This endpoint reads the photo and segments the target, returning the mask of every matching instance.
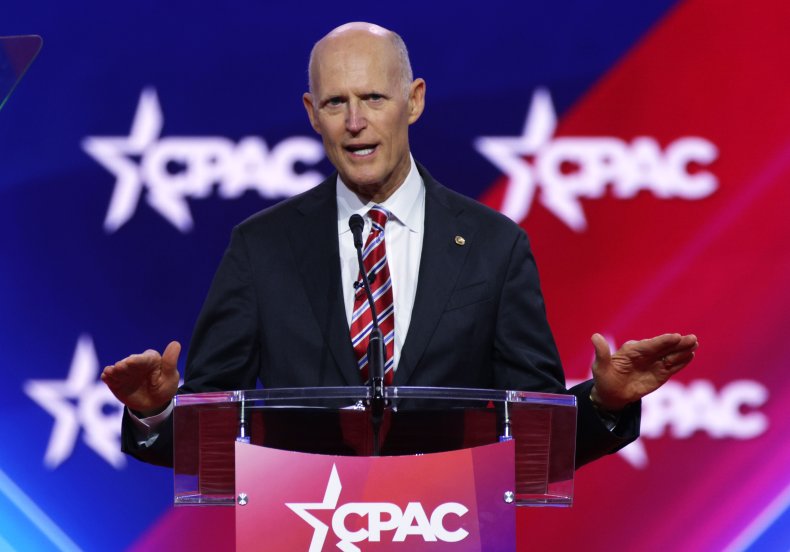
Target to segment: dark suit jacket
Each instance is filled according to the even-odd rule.
[[[360,378],[349,336],[341,286],[337,230],[336,179],[333,175],[318,187],[258,213],[235,228],[196,325],[190,347],[182,393],[255,388],[258,379],[265,388],[360,385]],[[511,389],[558,393],[566,393],[559,356],[547,320],[536,267],[524,230],[502,215],[439,184],[420,166],[426,189],[424,239],[415,300],[411,321],[394,378],[394,385]],[[570,391],[578,397],[579,413],[576,466],[618,449],[638,436],[639,406],[625,415],[614,432],[609,432],[589,402],[590,381]],[[168,425],[152,448],[140,448],[130,437],[126,419],[123,444],[125,450],[146,461],[166,464],[170,461],[171,438]],[[456,236],[464,237],[465,245],[457,245]]]

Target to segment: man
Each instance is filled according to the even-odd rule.
[[[302,98],[312,126],[320,135],[336,173],[316,188],[255,215],[237,227],[210,290],[193,335],[182,392],[254,388],[258,379],[266,387],[358,385],[363,381],[365,331],[358,331],[357,319],[367,308],[355,292],[358,269],[347,220],[355,213],[365,216],[371,251],[381,248],[384,260],[378,263],[379,306],[387,329],[389,376],[395,385],[454,386],[565,392],[562,368],[546,318],[535,265],[525,233],[505,217],[441,186],[409,154],[408,127],[422,115],[425,99],[425,81],[413,78],[405,46],[398,35],[369,23],[351,23],[335,29],[317,43],[310,58],[310,91]],[[612,355],[604,338],[595,333],[593,379],[570,390],[579,399],[577,466],[618,449],[638,436],[639,400],[693,360],[697,337],[672,334],[626,344]],[[161,356],[155,350],[128,357],[104,370],[102,379],[125,405],[123,448],[143,460],[164,464],[171,462],[170,406],[178,385],[177,359],[181,346],[173,341]],[[361,335],[362,347],[351,345]]]

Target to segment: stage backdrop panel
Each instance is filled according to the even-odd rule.
[[[790,546],[790,437],[784,414],[788,400],[790,229],[787,220],[790,170],[790,8],[779,0],[744,3],[695,0],[425,3],[408,1],[386,6],[307,3],[140,1],[129,3],[32,1],[5,3],[0,12],[0,35],[39,33],[45,38],[41,54],[0,114],[0,371],[6,384],[0,407],[0,549],[83,550],[155,549],[183,531],[183,516],[171,510],[171,473],[127,459],[119,451],[120,406],[98,380],[102,366],[149,347],[162,348],[174,338],[188,345],[192,326],[232,227],[252,213],[309,188],[332,171],[301,107],[311,44],[333,26],[349,20],[370,20],[400,31],[410,48],[415,74],[427,80],[427,111],[412,128],[411,150],[438,180],[507,214],[527,229],[536,254],[550,318],[569,380],[588,378],[594,332],[602,332],[613,345],[667,331],[695,332],[702,342],[696,362],[645,402],[641,438],[629,447],[578,472],[574,508],[518,511],[518,531],[524,549],[545,549],[550,541],[574,550],[629,550],[787,550]]]

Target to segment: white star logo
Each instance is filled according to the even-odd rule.
[[[508,182],[500,212],[519,223],[526,218],[539,187],[538,201],[551,213],[575,232],[583,232],[588,225],[580,199],[595,200],[608,194],[621,199],[631,199],[644,189],[660,199],[680,198],[686,200],[704,199],[717,190],[718,180],[713,173],[689,168],[708,165],[716,160],[719,151],[713,143],[701,137],[685,136],[672,141],[663,150],[655,137],[638,136],[629,142],[615,136],[554,136],[557,120],[549,92],[544,89],[536,89],[520,137],[479,137],[474,144],[476,149],[507,176]]]
[[[122,468],[126,461],[119,444],[121,419],[123,413],[122,406],[103,383],[98,379],[99,363],[91,337],[83,334],[78,340],[67,379],[63,380],[28,380],[24,386],[25,392],[55,419],[43,463],[52,470],[70,457],[76,443],[80,428],[84,429],[83,439],[86,444],[116,469]]]
[[[342,487],[338,473],[334,463],[332,469],[325,492],[324,498],[321,503],[286,503],[286,506],[289,508],[312,527],[314,528],[314,532],[308,552],[321,552],[328,532],[328,526],[313,515],[307,510],[334,510],[337,505]]]
[[[128,137],[88,137],[83,141],[84,150],[116,176],[116,183],[103,226],[107,232],[114,232],[129,220],[135,212],[143,187],[143,179],[138,165],[130,156],[143,156],[151,145],[155,144],[160,135],[163,124],[163,117],[156,92],[153,88],[147,88],[142,91],[135,116]],[[183,213],[173,213],[171,221],[178,226],[191,226],[191,217],[187,211],[185,221]],[[156,195],[148,195],[147,200],[155,208],[161,208]],[[164,205],[165,210],[170,205]]]
[[[261,136],[246,136],[236,143],[224,136],[161,136],[164,118],[155,89],[147,88],[142,91],[129,135],[125,137],[86,137],[81,146],[92,157],[115,176],[115,186],[104,222],[104,228],[109,233],[115,232],[133,217],[145,188],[145,201],[155,211],[182,233],[190,232],[194,225],[188,199],[204,199],[216,192],[222,199],[237,199],[249,190],[257,191],[262,198],[289,197],[312,188],[325,179],[318,171],[304,169],[321,161],[325,156],[321,142],[313,138],[298,136],[289,137],[270,147]]]
[[[522,221],[528,214],[538,184],[529,163],[523,157],[536,155],[544,145],[550,141],[556,128],[556,116],[549,90],[541,88],[534,91],[521,136],[514,137],[480,137],[475,142],[476,149],[510,178],[500,212],[517,222]]]

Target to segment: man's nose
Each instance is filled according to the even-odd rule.
[[[350,102],[346,122],[347,130],[353,134],[357,134],[363,130],[367,126],[367,122],[363,108],[359,103]]]

